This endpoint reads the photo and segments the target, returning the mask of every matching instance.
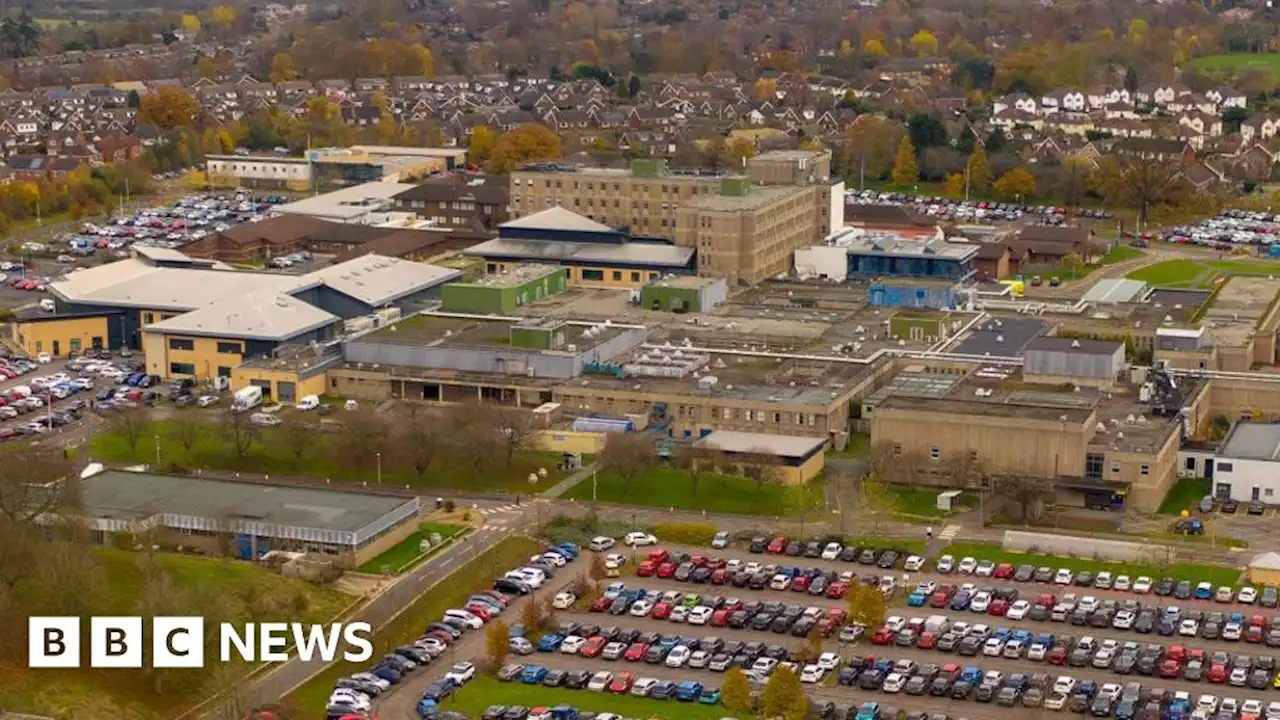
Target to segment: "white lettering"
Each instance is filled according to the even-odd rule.
[[[220,655],[222,663],[232,662],[231,647],[235,647],[239,654],[241,659],[247,662],[257,662],[255,647],[255,627],[253,623],[249,623],[244,626],[244,636],[240,635],[235,626],[229,623],[223,623],[220,627]]]
[[[310,661],[318,646],[321,660],[327,663],[335,660],[336,650],[342,631],[340,624],[334,624],[327,627],[322,625],[312,625],[308,628],[300,623],[293,623],[292,628],[295,646],[299,657],[302,661]]]
[[[288,654],[285,650],[288,644],[288,635],[289,625],[285,623],[260,623],[259,628],[259,642],[261,653],[259,660],[263,662],[287,662]]]
[[[344,661],[358,663],[367,661],[373,656],[373,645],[371,641],[372,629],[369,623],[361,622],[347,624],[344,629],[343,636],[347,644],[361,649],[357,652],[348,649],[344,654]]]

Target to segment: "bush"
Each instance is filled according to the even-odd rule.
[[[653,534],[662,541],[686,545],[709,546],[718,529],[715,525],[700,523],[664,523],[653,526]]]
[[[592,538],[601,535],[618,538],[630,530],[629,524],[617,521],[600,519],[592,515],[582,518],[559,515],[554,517],[548,522],[546,530],[548,538],[554,542],[572,542],[585,547]]]

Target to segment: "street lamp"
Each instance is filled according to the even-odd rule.
[[[382,473],[381,454],[379,451],[376,455],[377,477],[377,483],[379,487],[382,485]]]
[[[158,469],[161,462],[161,456],[159,436],[158,434],[154,435],[156,455],[156,465]]]

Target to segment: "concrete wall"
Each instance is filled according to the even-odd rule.
[[[1258,499],[1268,504],[1280,504],[1280,464],[1269,461],[1220,457],[1215,460],[1212,494],[1218,496],[1225,494],[1239,502],[1248,502],[1254,499],[1253,490],[1258,489]]]
[[[1124,348],[1121,343],[1112,354],[1074,352],[1062,350],[1028,350],[1024,355],[1024,371],[1036,375],[1062,376],[1077,378],[1107,380],[1114,379],[1124,366]]]
[[[1096,558],[1104,560],[1136,562],[1153,562],[1160,554],[1160,546],[1121,541],[1016,531],[1005,531],[1002,545],[1006,550],[1018,552],[1036,551],[1041,553],[1063,555],[1082,558]],[[1174,555],[1174,550],[1167,550],[1168,555]]]

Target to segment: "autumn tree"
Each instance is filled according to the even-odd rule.
[[[744,673],[740,667],[734,665],[725,673],[721,695],[721,702],[728,710],[739,713],[746,713],[752,710],[753,704],[752,694],[750,685]]]
[[[992,174],[984,147],[980,144],[976,144],[966,163],[966,171],[968,175],[968,184],[971,191],[984,192],[990,188],[992,183]]]
[[[1177,162],[1150,157],[1127,157],[1122,160],[1103,164],[1100,168],[1102,175],[1101,182],[1108,200],[1123,203],[1138,209],[1138,222],[1140,226],[1146,226],[1152,205],[1175,202],[1185,189],[1184,177],[1180,166]]]
[[[235,22],[237,18],[236,10],[232,7],[227,5],[220,5],[213,8],[211,12],[211,20],[225,29],[230,28]]]
[[[994,182],[993,189],[1003,197],[1011,199],[1016,198],[1027,198],[1036,194],[1036,182],[1034,176],[1024,168],[1014,168],[1004,174]]]
[[[599,472],[616,474],[622,481],[624,494],[629,495],[634,478],[656,464],[657,460],[656,444],[651,437],[640,433],[609,433],[605,445],[599,456],[597,463]]]
[[[486,125],[473,128],[468,147],[468,159],[471,165],[481,167],[487,164],[496,144],[497,137],[494,131]]]
[[[776,79],[762,77],[755,82],[754,87],[756,99],[761,101],[765,100],[774,101],[777,99],[777,83]]]
[[[201,28],[201,22],[198,16],[194,14],[184,14],[181,19],[182,29],[188,34],[193,36],[198,34]]]
[[[931,56],[936,54],[938,49],[938,42],[937,37],[927,30],[921,29],[912,36],[909,41],[910,46],[917,56],[922,57]]]
[[[503,664],[508,656],[510,648],[510,625],[500,620],[496,620],[490,623],[486,631],[486,658],[489,662],[491,672],[496,672]]]
[[[788,667],[778,667],[769,677],[762,691],[761,704],[762,716],[768,718],[783,718],[787,720],[803,720],[807,712],[808,704],[803,687],[797,675]]]
[[[1083,260],[1079,254],[1073,252],[1063,256],[1060,262],[1061,267],[1070,271],[1072,279],[1076,277],[1078,272],[1083,265]]]
[[[434,58],[430,49],[419,43],[414,43],[409,49],[414,62],[417,72],[424,77],[432,77],[435,73]]]
[[[846,592],[846,601],[849,623],[861,625],[869,630],[873,630],[884,623],[888,609],[888,604],[884,594],[878,587],[863,585],[859,583]]]
[[[136,121],[139,125],[151,124],[163,130],[192,126],[202,110],[195,98],[180,87],[168,86],[161,86],[141,96]]]
[[[877,179],[884,177],[892,167],[895,149],[904,130],[901,124],[881,116],[870,114],[863,114],[847,126],[844,133],[845,137],[846,165],[855,177]]]
[[[559,158],[561,154],[561,139],[557,133],[544,125],[537,123],[526,123],[518,128],[502,134],[496,141],[487,166],[491,172],[502,174],[508,173],[525,163]]]
[[[873,38],[866,41],[863,46],[864,53],[869,57],[878,58],[884,57],[888,54],[886,49],[881,41]]]
[[[899,143],[891,176],[893,183],[900,186],[909,186],[917,182],[919,178],[919,170],[913,145],[909,136],[904,135]]]
[[[270,82],[277,83],[294,80],[298,77],[293,58],[288,52],[280,52],[273,55],[270,65]]]

